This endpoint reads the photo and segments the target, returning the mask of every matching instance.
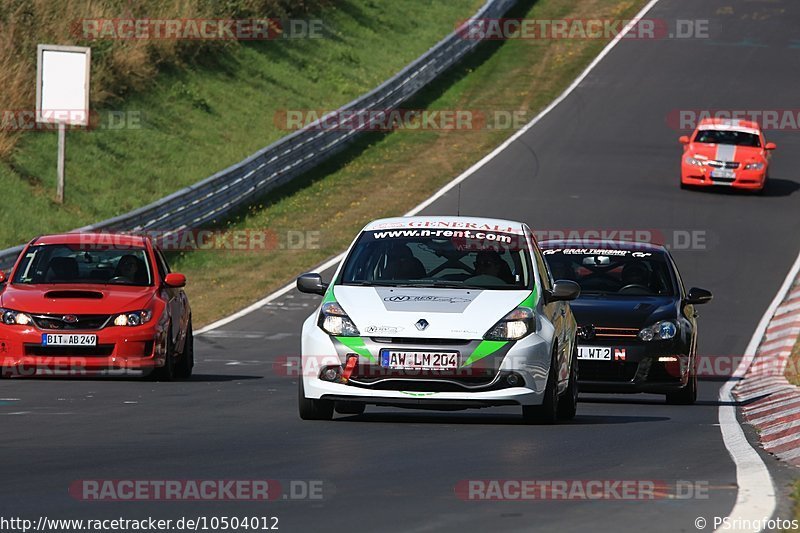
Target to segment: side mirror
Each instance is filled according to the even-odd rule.
[[[707,303],[712,300],[713,296],[711,292],[707,290],[701,288],[693,287],[689,291],[685,300],[686,303],[695,305],[699,305]]]
[[[774,150],[778,147],[777,146],[774,142],[769,142],[765,144],[765,149],[769,151]]]
[[[689,137],[684,135],[679,137],[679,142],[682,144],[689,144]]]
[[[183,288],[186,284],[186,276],[182,274],[178,273],[169,273],[165,276],[164,283],[167,287],[178,288]]]
[[[552,290],[548,293],[547,302],[568,301],[576,299],[580,294],[580,287],[576,282],[569,280],[555,280]]]
[[[328,287],[328,284],[323,283],[321,277],[318,273],[306,273],[299,276],[296,281],[297,290],[303,293],[322,295],[324,295]]]
[[[5,272],[2,270],[0,270],[0,284],[5,283],[7,280]]]

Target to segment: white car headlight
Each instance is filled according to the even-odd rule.
[[[152,317],[152,310],[141,310],[122,314],[115,316],[113,323],[117,326],[138,326],[148,322]]]
[[[705,160],[694,158],[696,157],[689,156],[685,158],[685,162],[690,165],[697,166],[701,166],[701,167],[705,165]]]
[[[328,302],[322,305],[318,323],[319,327],[331,335],[336,336],[359,336],[360,332],[338,303],[334,302]]]
[[[505,341],[512,340],[517,340],[527,335],[535,330],[535,316],[531,308],[523,307],[518,307],[509,313],[489,330],[483,337],[487,340],[501,340]]]
[[[26,313],[4,308],[0,308],[0,319],[2,319],[2,323],[8,325],[28,325],[33,322],[32,317]]]
[[[641,329],[638,335],[640,339],[646,342],[654,340],[666,340],[674,338],[677,333],[677,326],[675,322],[671,320],[663,320],[652,325]]]
[[[762,170],[765,166],[763,162],[750,162],[745,165],[744,169],[747,170]]]

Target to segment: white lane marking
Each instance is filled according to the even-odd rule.
[[[738,490],[736,503],[729,517],[750,517],[754,520],[764,516],[772,516],[776,506],[774,485],[768,471],[757,452],[750,446],[736,418],[736,408],[732,405],[721,405],[719,409],[720,427],[724,442],[736,466]],[[636,14],[623,31],[612,40],[565,91],[525,126],[493,151],[442,188],[429,198],[408,212],[405,216],[412,216],[420,212],[477,171],[520,137],[569,96],[600,62],[644,16],[660,0],[651,0]],[[275,292],[236,313],[206,326],[197,331],[198,335],[230,323],[260,308],[292,290],[296,286],[294,281]],[[791,285],[792,275],[787,280],[770,307],[756,330],[749,346],[750,360],[772,314],[783,296]],[[734,403],[731,391],[735,382],[733,377],[720,389],[720,401]],[[313,269],[317,271],[323,271],[336,265],[344,258],[344,252]],[[744,373],[749,363],[746,356],[737,368],[738,378]],[[793,271],[800,265],[800,255]]]
[[[750,445],[737,418],[735,401],[731,392],[734,386],[745,373],[752,360],[769,324],[777,309],[789,291],[800,270],[800,252],[779,290],[763,315],[745,350],[744,356],[733,375],[720,390],[719,397],[721,404],[719,408],[720,427],[725,445],[736,466],[738,490],[735,504],[729,515],[730,519],[750,519],[753,523],[766,517],[773,517],[777,503],[775,486],[768,470],[757,451]]]
[[[261,308],[267,304],[291,291],[295,286],[295,281],[293,281],[262,299],[239,311],[229,316],[214,322],[198,330],[195,334],[200,335],[228,324]],[[313,271],[323,271],[338,264],[344,257],[344,252],[314,268]]]

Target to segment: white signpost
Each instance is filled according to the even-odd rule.
[[[58,156],[57,171],[58,175],[57,196],[58,203],[63,203],[64,199],[66,126],[89,126],[89,97],[91,49],[87,47],[82,47],[38,44],[37,49],[36,121],[40,124],[58,124]]]

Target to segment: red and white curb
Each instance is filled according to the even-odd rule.
[[[800,333],[800,279],[796,279],[783,301],[776,309],[767,327],[751,364],[744,377],[733,389],[733,395],[743,405],[744,419],[758,430],[761,443],[764,449],[779,458],[796,466],[800,466],[800,388],[788,382],[784,375],[789,358]]]

